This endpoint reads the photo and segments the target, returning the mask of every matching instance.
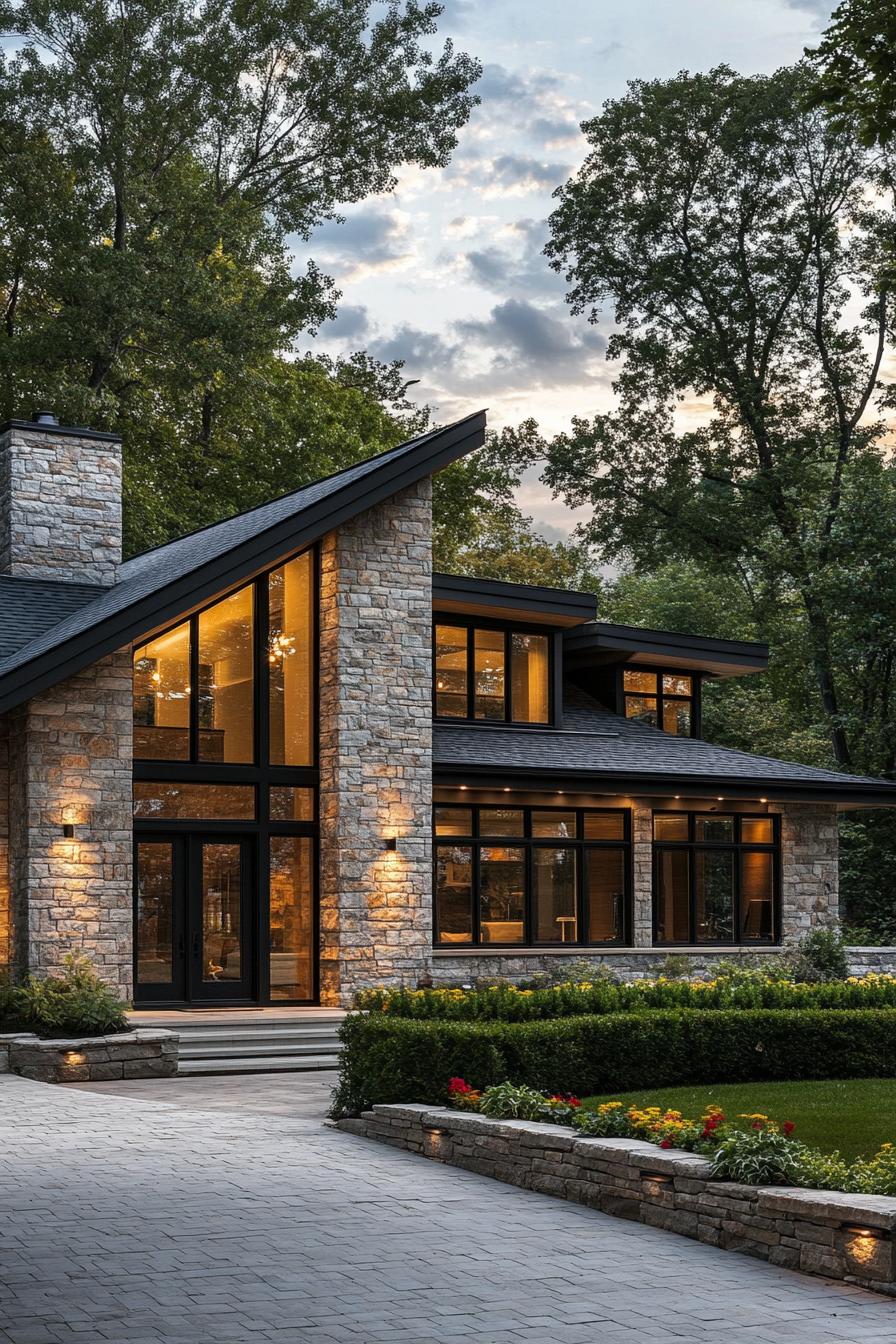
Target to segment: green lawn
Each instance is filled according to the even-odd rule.
[[[875,1152],[883,1142],[896,1141],[896,1079],[859,1079],[851,1080],[757,1083],[677,1087],[585,1098],[583,1105],[594,1106],[603,1101],[618,1099],[627,1104],[654,1105],[680,1110],[686,1117],[698,1117],[707,1105],[718,1104],[732,1122],[740,1113],[761,1112],[778,1121],[792,1120],[796,1126],[794,1135],[810,1145],[826,1151],[838,1149],[846,1159]]]

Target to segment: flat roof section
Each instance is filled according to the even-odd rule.
[[[559,627],[574,627],[586,622],[593,622],[596,614],[596,596],[590,593],[440,573],[433,573],[432,602],[434,611],[482,616],[493,619],[516,620]]]
[[[602,622],[594,620],[565,634],[564,644],[567,666],[571,668],[623,663],[696,669],[717,677],[739,676],[767,670],[769,656],[768,645],[760,642],[729,640]]]

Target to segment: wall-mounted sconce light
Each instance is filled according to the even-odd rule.
[[[642,1170],[640,1174],[642,1181],[648,1181],[655,1184],[663,1186],[671,1184],[672,1178],[669,1174],[650,1171]]]
[[[845,1232],[853,1236],[865,1239],[876,1240],[884,1240],[888,1234],[884,1229],[848,1224],[841,1224]]]
[[[63,839],[72,840],[75,838],[75,826],[73,822],[67,821],[62,823],[62,829]]]
[[[385,838],[384,844],[385,850],[394,852],[397,851],[397,837],[393,836]]]

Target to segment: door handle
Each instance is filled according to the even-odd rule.
[[[185,939],[183,933],[181,933],[178,938],[177,943],[177,954],[179,959],[182,960],[185,954]]]

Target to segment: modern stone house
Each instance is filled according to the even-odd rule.
[[[7,424],[0,435],[0,947],[15,973],[54,973],[71,950],[87,952],[107,979],[142,1005],[344,1004],[364,985],[467,981],[482,973],[524,977],[574,956],[641,975],[671,950],[685,949],[701,962],[742,948],[768,952],[837,914],[837,809],[896,804],[896,786],[720,749],[700,740],[700,692],[705,678],[760,674],[768,656],[764,647],[600,623],[593,596],[431,573],[431,476],[484,441],[485,417],[479,413],[258,508],[126,561],[121,559],[121,443],[111,435],[57,425],[52,416]]]

